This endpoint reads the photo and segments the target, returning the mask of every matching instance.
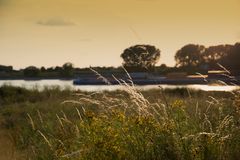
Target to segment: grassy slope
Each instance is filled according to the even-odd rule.
[[[0,88],[0,99],[2,123],[2,127],[11,135],[12,143],[15,147],[27,157],[34,159],[237,159],[240,154],[239,106],[237,96],[229,93],[218,92],[207,92],[187,91],[186,89],[164,90],[166,91],[155,90],[139,92],[130,87],[126,87],[126,91],[105,92],[101,93],[73,92],[69,90],[60,91],[59,88],[46,89],[41,92],[34,90],[31,91],[20,88],[5,86]]]

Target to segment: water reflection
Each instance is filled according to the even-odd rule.
[[[122,87],[124,86],[116,85],[111,85],[113,86],[107,85],[84,85],[80,86],[73,85],[72,80],[42,80],[34,81],[16,80],[0,80],[0,86],[4,85],[5,84],[15,86],[26,87],[24,88],[31,89],[36,88],[41,90],[42,89],[47,86],[58,86],[62,89],[67,88],[86,91],[99,91],[106,90],[111,91],[124,88]],[[137,86],[137,88],[144,90],[152,89],[157,88],[160,86],[163,88],[186,88],[199,90],[208,91],[232,91],[236,89],[240,89],[240,87],[238,86],[215,86],[203,85],[199,85],[195,84],[197,85],[151,85]]]

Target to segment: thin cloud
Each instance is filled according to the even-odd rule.
[[[0,0],[0,6],[4,6],[9,4],[10,2],[10,0]]]
[[[36,23],[39,25],[48,26],[71,26],[76,25],[76,24],[70,21],[65,20],[60,18],[52,18],[50,19],[44,20],[40,20]]]

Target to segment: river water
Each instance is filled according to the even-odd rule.
[[[0,80],[0,86],[4,85],[8,85],[24,87],[28,89],[32,89],[36,88],[40,90],[44,88],[45,87],[59,86],[61,89],[68,88],[76,90],[91,91],[101,91],[106,90],[111,91],[124,88],[120,85],[73,85],[73,81],[71,80],[38,80],[34,81],[22,80]],[[163,88],[186,88],[199,90],[208,91],[232,91],[236,89],[240,89],[240,87],[238,86],[218,86],[200,85],[196,84],[194,85],[151,85],[137,86],[137,88],[145,90],[157,88],[159,88],[159,86]]]

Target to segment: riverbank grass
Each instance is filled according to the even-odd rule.
[[[1,106],[2,127],[7,129],[13,143],[18,151],[24,153],[26,159],[69,159],[73,160],[82,159],[187,159],[191,160],[194,159],[237,159],[240,154],[240,118],[239,93],[235,92],[207,92],[182,89],[167,90],[157,89],[145,91],[139,91],[134,86],[126,85],[125,89],[121,91],[87,92],[64,90],[62,91],[57,88],[47,88],[42,91],[5,86],[0,88]]]

